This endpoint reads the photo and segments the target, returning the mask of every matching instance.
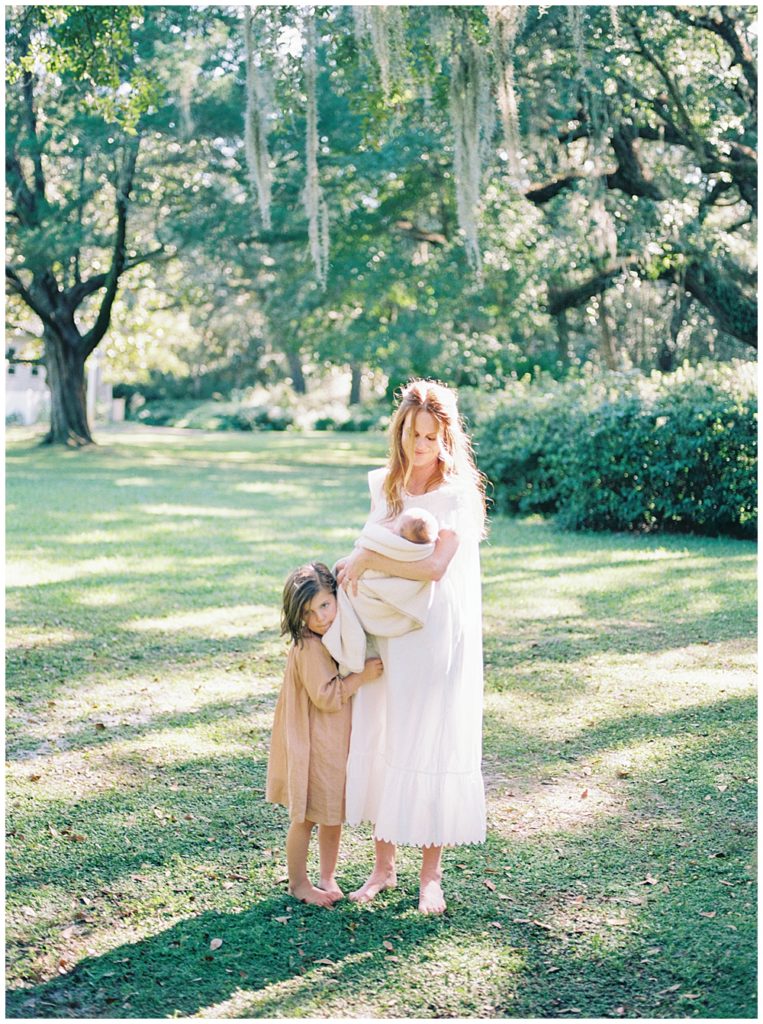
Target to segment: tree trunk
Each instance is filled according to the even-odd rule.
[[[605,295],[602,293],[599,304],[598,317],[600,333],[600,352],[607,368],[614,371],[617,367],[617,354],[615,340],[612,328],[612,322],[605,301]]]
[[[567,314],[567,310],[562,308],[554,316],[557,332],[557,346],[558,358],[563,368],[567,368],[569,364],[570,354],[569,329]]]
[[[359,364],[351,363],[351,381],[349,401],[349,406],[360,404],[361,398],[362,368]]]
[[[86,399],[86,388],[84,368],[86,358],[78,347],[47,327],[43,336],[45,352],[46,378],[51,394],[51,416],[50,429],[43,439],[43,444],[64,444],[74,448],[93,443],[87,420]]]
[[[287,351],[286,354],[290,373],[294,390],[297,394],[306,394],[307,388],[302,368],[300,353],[293,351]]]

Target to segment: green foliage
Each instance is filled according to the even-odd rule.
[[[517,513],[556,513],[559,524],[570,529],[619,530],[672,530],[754,537],[757,523],[756,488],[757,404],[753,364],[733,363],[728,366],[685,368],[669,375],[613,374],[592,380],[584,376],[557,383],[546,376],[518,381],[499,396],[489,397],[482,408],[472,399],[471,413],[480,467],[492,481],[497,508]]]

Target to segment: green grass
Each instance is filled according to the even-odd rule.
[[[486,680],[484,744],[489,831],[487,845],[445,851],[447,914],[439,920],[416,913],[417,852],[401,850],[401,886],[366,908],[343,902],[329,913],[297,904],[284,893],[286,813],[263,802],[268,733],[285,655],[277,630],[279,593],[288,570],[311,557],[330,562],[350,548],[368,508],[364,473],[384,460],[384,441],[379,436],[198,434],[135,428],[102,433],[100,447],[78,452],[44,450],[14,431],[7,455],[8,1016],[17,1017],[755,1017],[755,560],[751,543],[687,537],[564,534],[543,521],[496,519],[483,553]],[[346,890],[361,883],[373,859],[368,829],[346,830],[339,877]]]

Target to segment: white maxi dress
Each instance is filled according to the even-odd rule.
[[[423,627],[398,637],[375,638],[385,671],[379,680],[363,685],[354,696],[350,748],[347,766],[346,816],[349,823],[372,822],[376,838],[399,844],[419,846],[483,843],[486,831],[484,786],[481,770],[483,680],[479,530],[474,495],[458,481],[448,481],[431,493],[404,496],[404,508],[423,507],[434,513],[440,528],[456,531],[460,544],[442,579],[436,583],[430,612]],[[388,514],[382,487],[387,469],[383,468],[368,473],[373,507],[367,523],[379,523]]]

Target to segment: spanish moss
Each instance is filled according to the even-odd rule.
[[[254,49],[253,38],[253,17],[251,8],[247,7],[245,13],[246,77],[245,150],[250,181],[256,190],[263,227],[267,230],[271,230],[271,189],[272,185],[271,164],[267,143],[269,131],[269,88],[264,67]]]
[[[308,222],[309,247],[319,285],[325,290],[327,281],[329,250],[329,226],[328,209],[322,193],[319,177],[317,157],[319,145],[317,107],[317,51],[315,13],[311,10],[304,15],[304,29],[305,45],[303,53],[304,81],[307,99],[306,114],[306,177],[303,195]]]
[[[469,34],[454,59],[451,72],[450,113],[454,136],[454,166],[459,226],[464,233],[466,253],[469,264],[481,275],[481,261],[478,233],[482,157],[492,128],[491,122],[485,123],[485,93],[490,91],[484,54]]]

